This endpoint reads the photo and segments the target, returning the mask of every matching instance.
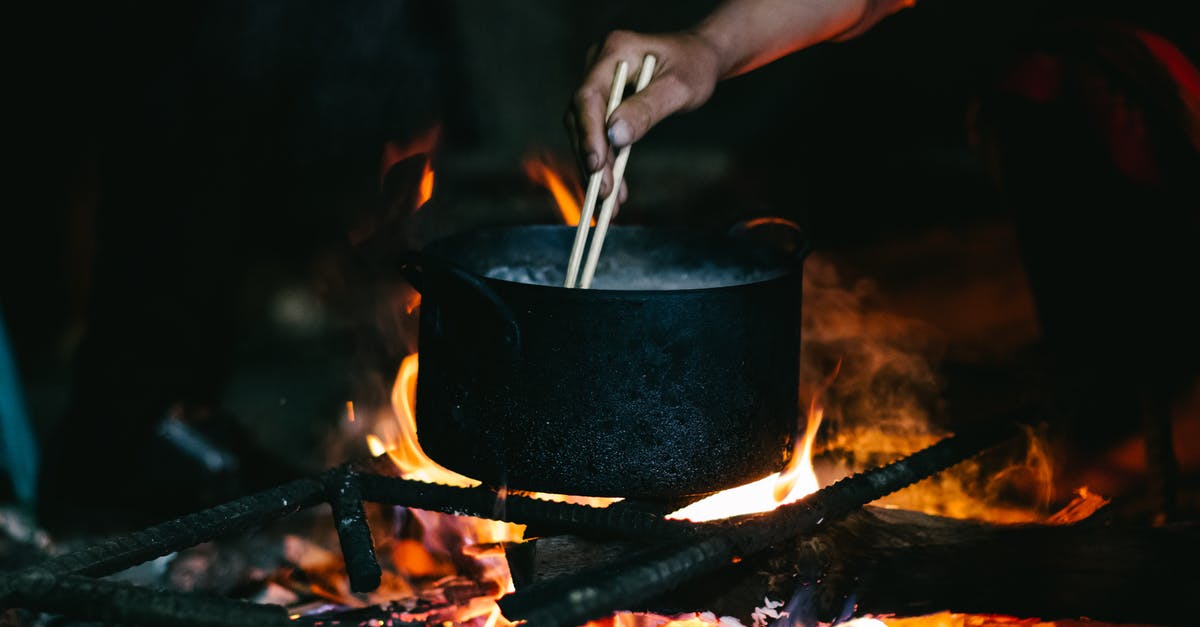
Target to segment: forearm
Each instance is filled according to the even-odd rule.
[[[841,39],[860,33],[887,15],[912,4],[914,0],[727,0],[692,30],[708,42],[716,52],[721,64],[721,78],[727,78],[748,72],[789,54],[822,42]]]
[[[886,16],[916,0],[726,0],[695,28],[680,32],[649,34],[620,31],[609,33],[574,99],[566,122],[588,173],[602,173],[599,195],[609,195],[616,149],[638,142],[655,124],[673,113],[692,110],[706,103],[719,80],[751,71],[785,55],[825,41],[844,40],[865,31]],[[644,90],[625,99],[610,115],[605,115],[615,69],[623,62],[630,68],[629,81],[648,53],[659,59],[652,80]]]

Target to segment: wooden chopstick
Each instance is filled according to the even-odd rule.
[[[600,254],[606,234],[617,200],[625,169],[629,156],[631,145],[626,145],[619,152],[615,160],[613,168],[613,184],[610,193],[602,205],[595,232],[593,233],[587,259],[580,282],[581,287],[587,290],[590,286],[598,263]],[[640,92],[649,84],[656,65],[656,57],[650,53],[644,57],[635,92]]]
[[[574,288],[576,284],[584,249],[599,193],[603,171],[592,174],[589,180],[581,213],[569,260],[564,286],[568,288]],[[619,105],[626,85],[629,64],[625,61],[620,61],[617,66],[607,107],[605,123]]]

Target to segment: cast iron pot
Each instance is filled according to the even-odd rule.
[[[475,231],[432,243],[421,253],[406,254],[402,272],[422,294],[416,410],[419,442],[433,461],[486,483],[524,490],[592,496],[621,496],[662,499],[713,492],[755,480],[779,470],[789,458],[797,420],[802,252],[787,252],[731,233],[701,234],[662,228],[614,226],[610,228],[592,290],[561,288],[574,228],[562,226],[525,226]],[[538,284],[495,278],[490,275],[546,283]]]

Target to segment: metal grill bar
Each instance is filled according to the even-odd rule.
[[[646,601],[691,579],[714,570],[736,557],[753,554],[784,538],[811,533],[819,526],[839,519],[868,503],[939,472],[1015,435],[1015,425],[1005,425],[943,440],[926,449],[887,465],[846,478],[799,501],[766,514],[741,517],[706,537],[662,547],[653,547],[624,560],[549,581],[536,583],[501,599],[499,603],[505,617],[512,621],[525,620],[528,627],[570,627]]]
[[[289,619],[286,609],[276,605],[263,605],[242,601],[169,591],[153,590],[123,583],[74,575],[55,576],[44,570],[33,570],[11,578],[13,605],[66,615],[77,619],[102,621],[113,624],[156,625],[179,627],[268,627],[294,624]]]
[[[98,578],[202,542],[257,526],[322,502],[330,502],[353,589],[366,592],[379,586],[380,572],[361,503],[368,501],[522,523],[551,529],[656,540],[661,543],[616,564],[533,585],[499,601],[507,619],[528,621],[531,627],[573,626],[643,601],[724,564],[736,556],[753,554],[781,538],[810,532],[818,526],[840,518],[867,503],[949,467],[1013,435],[1016,429],[1006,426],[947,439],[897,462],[840,481],[801,501],[766,514],[745,516],[724,522],[699,524],[664,519],[642,504],[597,508],[513,496],[503,499],[496,490],[435,485],[361,470],[372,464],[346,465],[136,532],[0,577],[0,606],[59,613],[75,618],[130,624],[222,627],[295,624],[281,607],[142,588]]]

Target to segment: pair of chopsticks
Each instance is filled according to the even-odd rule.
[[[575,288],[577,281],[580,287],[586,289],[590,287],[596,269],[603,244],[616,204],[631,146],[627,145],[619,150],[613,165],[613,183],[609,195],[604,199],[588,251],[586,263],[583,268],[582,276],[578,276],[589,231],[602,180],[602,172],[593,173],[589,180],[581,215],[570,256],[564,287]],[[628,77],[628,63],[622,60],[617,65],[606,113],[606,125],[610,116],[620,104]],[[644,58],[635,91],[640,92],[649,84],[656,64],[656,56],[647,53]]]

